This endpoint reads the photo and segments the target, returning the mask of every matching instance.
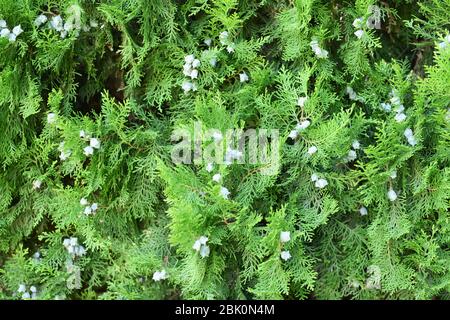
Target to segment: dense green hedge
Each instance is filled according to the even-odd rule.
[[[450,0],[331,1],[327,0],[78,0],[0,0],[0,299],[448,299],[450,287]],[[249,148],[240,149],[232,144],[240,130],[247,133],[268,131],[271,135],[255,148],[265,159],[251,162]],[[223,147],[222,163],[213,162],[198,153],[213,146]],[[176,163],[174,155],[188,156],[192,163]],[[193,134],[191,154],[182,143]],[[226,133],[235,128],[235,137]]]

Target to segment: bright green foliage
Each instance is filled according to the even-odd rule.
[[[0,299],[21,299],[20,284],[37,287],[37,299],[445,299],[450,298],[450,38],[450,0],[333,1],[327,0],[260,1],[252,0],[111,0],[0,0],[0,20],[4,19],[10,29],[19,24],[24,31],[13,41],[0,36]],[[263,174],[268,164],[215,165],[212,173],[205,170],[206,163],[173,164],[171,132],[182,127],[192,132],[196,122],[201,122],[204,129],[279,129],[279,160],[271,175]],[[183,92],[185,56],[192,54],[201,61],[196,91]],[[58,15],[76,25],[66,34],[34,20],[43,13],[49,20]],[[86,250],[85,255],[71,256],[63,242],[73,236]],[[209,256],[203,258],[192,246],[202,236],[208,237]],[[295,139],[288,137],[298,122],[307,119],[312,124]],[[369,28],[365,21],[372,17],[374,4],[380,11],[380,28]],[[80,199],[99,204],[95,214],[86,215]],[[84,154],[92,136],[102,144],[89,155]],[[317,188],[311,178],[314,173],[329,182],[324,188]],[[168,278],[154,282],[154,272],[165,270]],[[406,119],[399,121],[396,109],[402,103]],[[290,231],[290,241],[280,242],[280,232]],[[220,194],[221,184],[231,191],[227,200]],[[320,49],[327,57],[315,55],[313,40]],[[220,185],[211,179],[216,172],[223,176]],[[297,104],[299,97],[308,97],[303,107]],[[359,28],[352,25],[358,17],[364,21]],[[415,144],[404,134],[411,128]],[[279,255],[288,250],[291,257],[286,261]],[[397,198],[389,200],[388,191],[394,190]],[[318,151],[310,156],[307,151],[314,145]],[[356,159],[348,159],[350,150],[356,151]],[[250,80],[239,81],[244,71]],[[355,33],[360,28],[363,32],[359,39]],[[391,111],[382,110],[390,102]],[[80,137],[81,129],[89,138]]]

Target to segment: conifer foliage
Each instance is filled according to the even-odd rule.
[[[74,0],[0,0],[0,299],[448,299],[450,292],[450,0],[331,1],[327,0]],[[217,129],[213,143],[225,141],[227,129],[274,129],[278,131],[277,163],[263,164],[236,161],[243,157],[238,149],[227,150],[225,164],[207,163],[176,164],[171,157],[174,145],[173,132],[178,129],[193,131],[195,123],[202,123],[202,130]]]

